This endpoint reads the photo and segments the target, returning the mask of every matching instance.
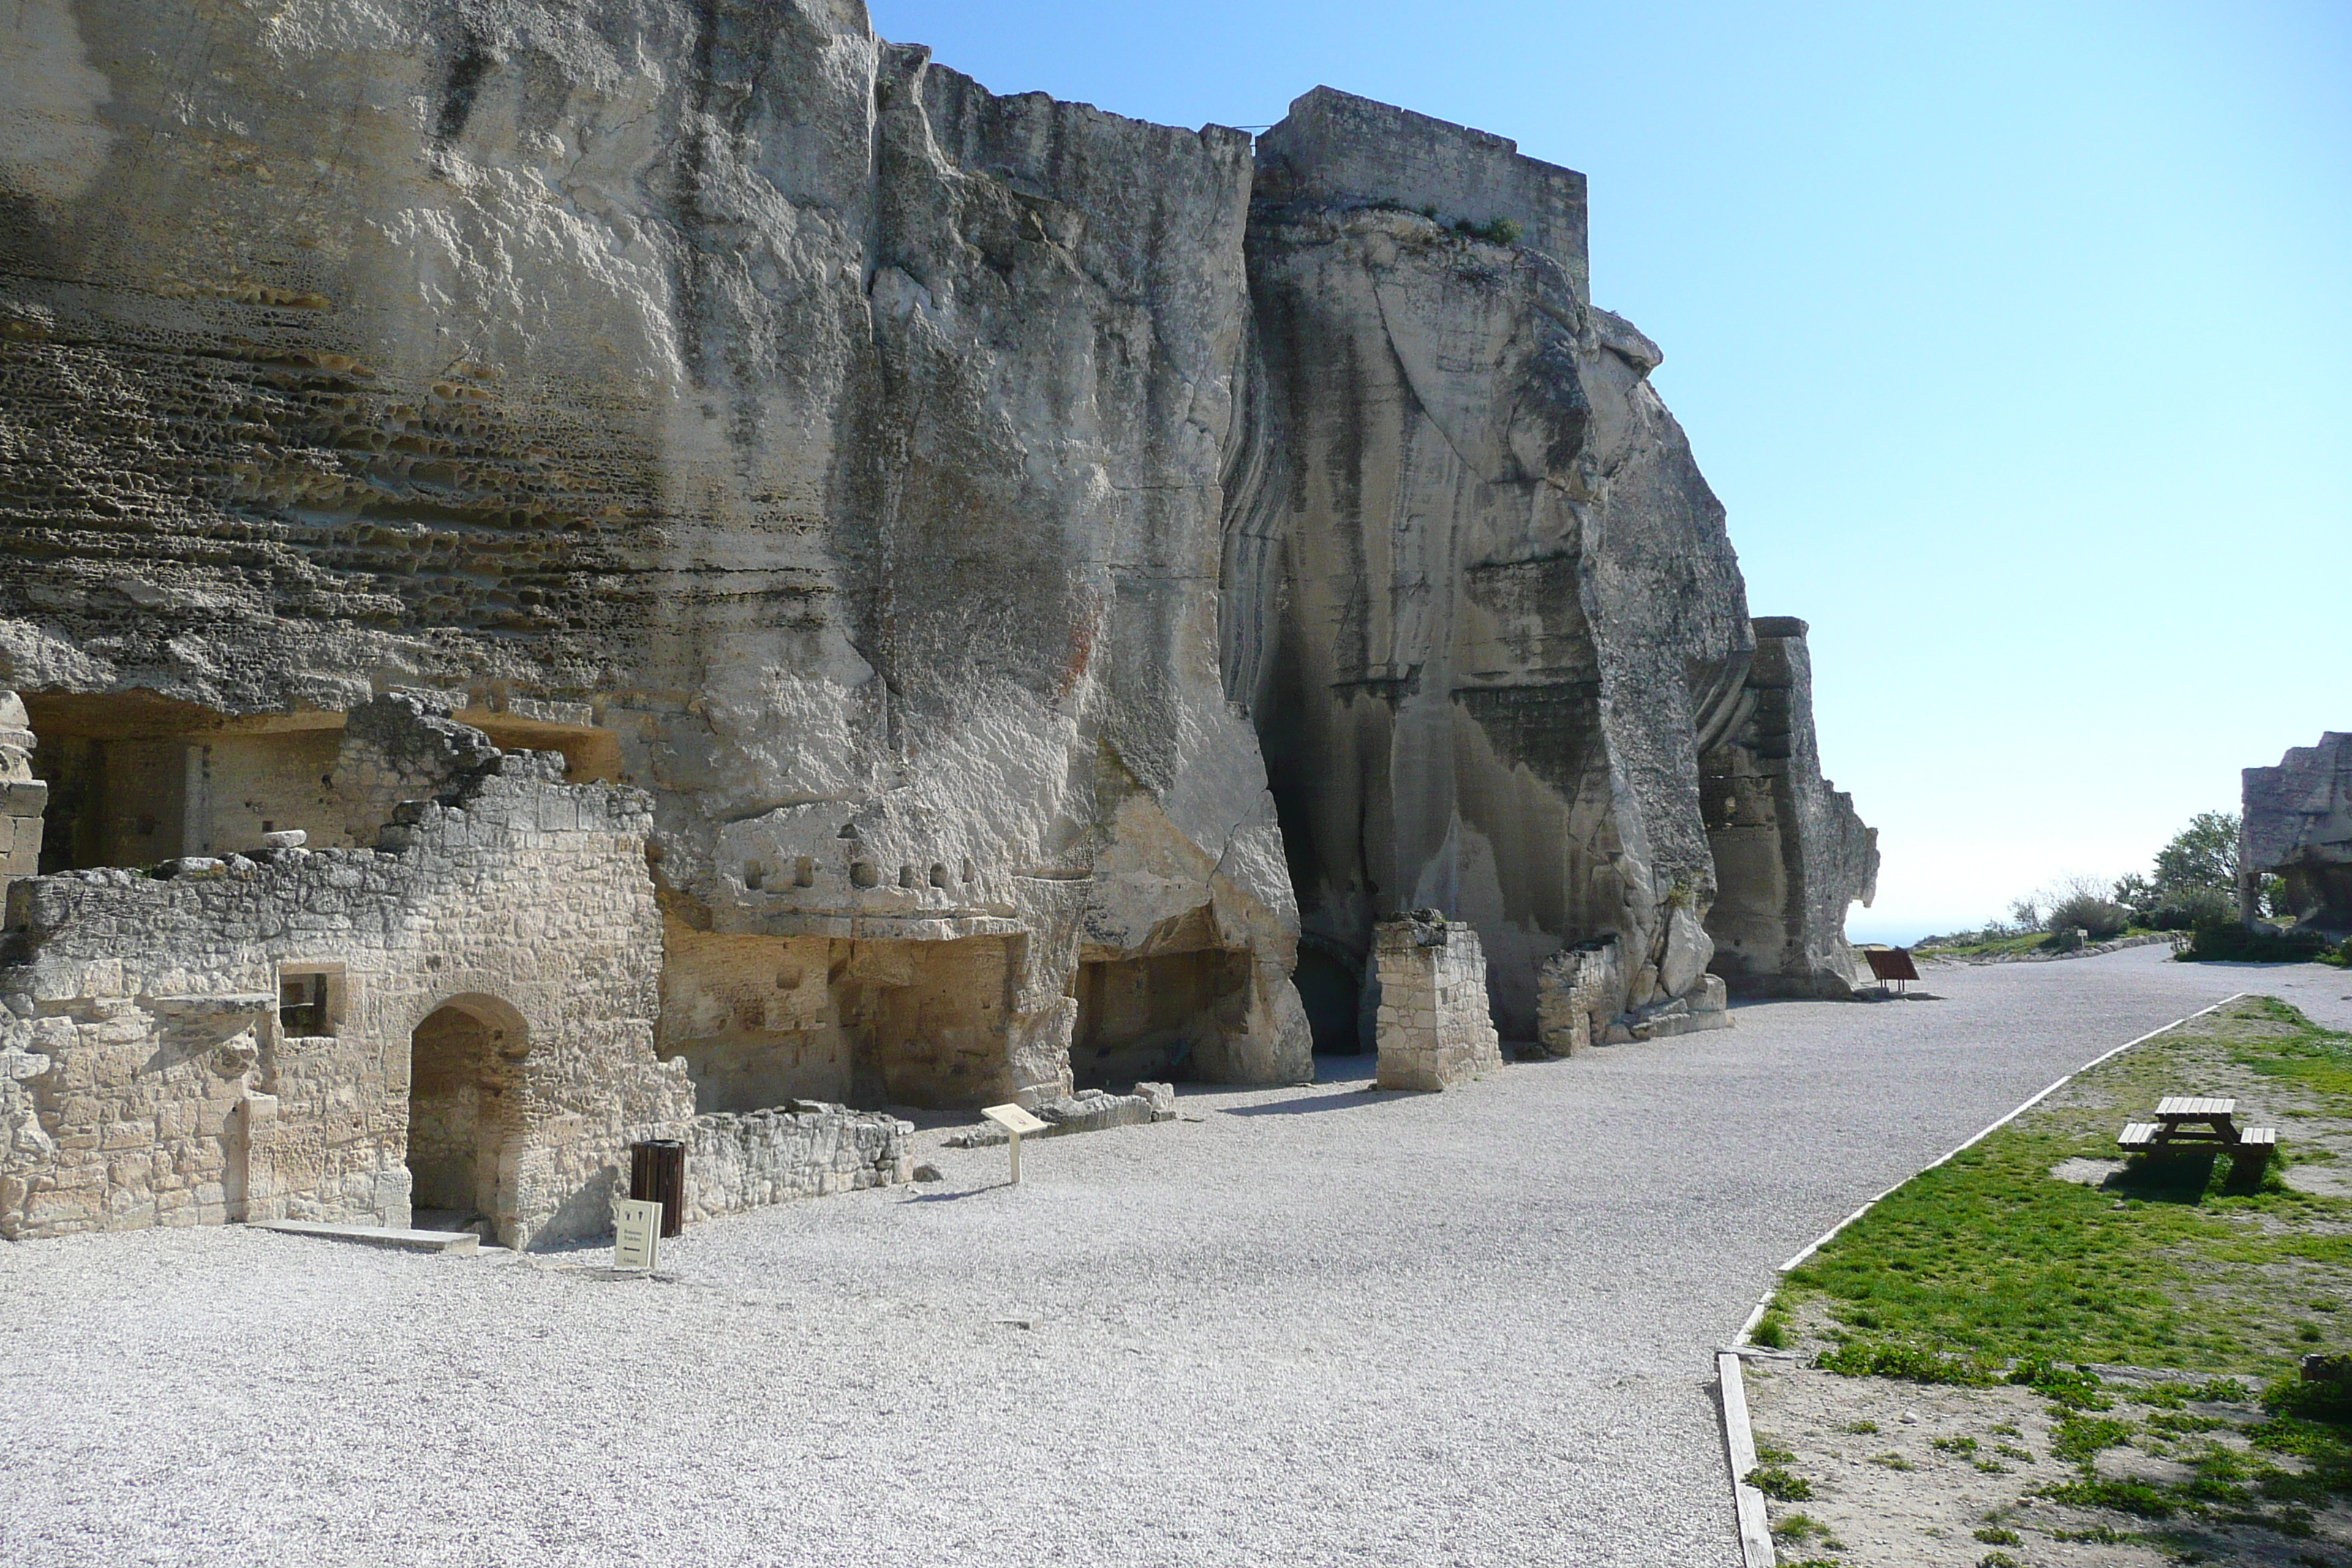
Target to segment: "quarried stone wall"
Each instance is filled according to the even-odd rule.
[[[789,1200],[898,1184],[910,1180],[910,1123],[885,1114],[851,1110],[839,1104],[795,1099],[787,1105],[744,1113],[718,1113],[695,1116],[687,1131],[686,1222],[693,1223]]]
[[[1380,922],[1375,932],[1380,985],[1377,1082],[1383,1089],[1441,1090],[1502,1067],[1499,1040],[1490,1015],[1485,959],[1477,933],[1465,923],[1450,921],[1435,910],[1419,910]]]
[[[1700,807],[1697,755],[1733,715],[1751,647],[1745,592],[1719,505],[1649,379],[1658,348],[1586,295],[1581,177],[1519,156],[1502,139],[1319,89],[1261,140],[1248,244],[1256,353],[1225,492],[1223,645],[1228,693],[1255,718],[1307,933],[1364,975],[1377,910],[1434,905],[1475,926],[1491,968],[1496,1017],[1515,1041],[1537,1036],[1538,967],[1559,949],[1614,932],[1626,952],[1611,1013],[1666,1000],[1670,914],[1677,897],[1703,912],[1715,881]],[[1336,1005],[1316,1023],[1318,1049],[1352,1049],[1360,1033]],[[1465,222],[1510,216],[1522,232],[1456,230]]]
[[[79,871],[20,881],[11,891],[0,1028],[0,1234],[12,1237],[276,1217],[408,1224],[418,1158],[444,1197],[480,1194],[479,1207],[510,1246],[601,1232],[633,1138],[677,1134],[693,1110],[687,1074],[653,1054],[661,931],[644,851],[651,803],[639,791],[562,784],[558,756],[495,752],[443,800],[403,805],[373,849],[281,848],[167,862],[152,877],[119,868]]]

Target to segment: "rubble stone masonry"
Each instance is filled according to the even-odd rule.
[[[1449,921],[1434,911],[1420,911],[1379,922],[1375,934],[1380,987],[1377,1081],[1380,1088],[1441,1091],[1502,1067],[1498,1037],[1490,1015],[1485,960],[1476,932],[1465,923]]]

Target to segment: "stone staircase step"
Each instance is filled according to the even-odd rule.
[[[480,1237],[473,1232],[424,1230],[328,1223],[283,1221],[257,1223],[255,1228],[287,1234],[402,1249],[463,1256],[477,1254],[480,1248]]]

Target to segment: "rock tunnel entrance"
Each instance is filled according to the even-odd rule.
[[[1360,1019],[1361,968],[1337,952],[1303,940],[1293,977],[1311,1028],[1314,1054],[1324,1056],[1353,1056],[1364,1053]]]
[[[514,1216],[513,1167],[521,1109],[520,1063],[529,1047],[523,1021],[511,1008],[491,997],[467,997],[446,1003],[426,1016],[412,1033],[406,1163],[412,1178],[412,1223],[425,1228],[458,1228],[483,1218],[503,1229]]]

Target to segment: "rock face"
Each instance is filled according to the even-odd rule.
[[[1822,778],[1812,712],[1807,623],[1792,617],[1760,617],[1753,622],[1756,651],[1744,683],[1738,717],[1722,741],[1702,757],[1702,800],[1719,886],[1705,923],[1715,950],[1711,968],[1744,993],[1840,998],[1852,994],[1857,976],[1843,926],[1850,904],[1873,901],[1879,860],[1874,831],[1862,823],[1848,796]]]
[[[873,35],[856,4],[380,5],[205,8],[30,2],[0,46],[13,104],[0,119],[0,667],[77,791],[84,843],[50,865],[145,863],[279,826],[348,844],[379,802],[321,787],[342,713],[388,685],[430,689],[499,744],[562,750],[576,775],[648,789],[667,947],[661,1045],[764,1106],[792,1096],[962,1103],[1052,1097],[1104,1071],[1281,1081],[1303,1073],[1308,1037],[1289,983],[1296,915],[1253,734],[1225,703],[1215,650],[1222,472],[1247,316],[1242,245],[1253,166],[1245,134],[1158,128],[1035,95],[1003,99]],[[177,65],[191,26],[210,39],[200,81]],[[775,1005],[780,970],[814,977]]]
[[[874,34],[856,0],[287,4],[23,0],[0,37],[0,776],[16,970],[143,942],[142,920],[231,919],[177,879],[133,887],[123,867],[221,867],[296,836],[341,877],[331,898],[265,861],[247,924],[356,900],[377,912],[475,892],[399,881],[464,781],[527,752],[539,784],[624,800],[646,900],[608,933],[607,1111],[530,1077],[405,1083],[390,937],[355,933],[340,1006],[383,1020],[388,1068],[322,1067],[382,1117],[365,1167],[320,1177],[342,1209],[396,1209],[400,1182],[454,1182],[428,1137],[397,1152],[399,1113],[512,1092],[547,1117],[548,1197],[499,1210],[519,1235],[573,1224],[627,1131],[724,1117],[733,1194],[793,1188],[803,1143],[856,1177],[873,1150],[757,1118],[785,1104],[1041,1105],[1135,1079],[1286,1082],[1312,1075],[1302,984],[1336,1046],[1369,1042],[1374,910],[1433,904],[1476,929],[1506,1035],[1535,1037],[1538,964],[1570,943],[1609,942],[1575,1002],[1606,1031],[1714,1013],[1707,916],[1723,889],[1700,766],[1756,712],[1750,624],[1721,512],[1647,378],[1659,351],[1587,298],[1584,181],[1490,136],[1318,88],[1266,137],[1153,126],[1034,94],[1004,98]],[[238,994],[293,996],[335,957],[235,942]],[[103,1032],[148,994],[60,979],[30,1005]],[[26,1140],[53,1137],[64,1110],[20,1050],[0,1110]],[[527,966],[484,990],[472,1016],[539,1020]],[[1809,934],[1843,912],[1808,860],[1827,839],[1797,837]],[[289,1138],[333,1142],[331,1082]],[[223,1175],[193,1212],[234,1209]]]
[[[2300,926],[2336,934],[2352,933],[2352,733],[2325,732],[2315,747],[2289,749],[2278,766],[2243,769],[2242,817],[2240,869],[2242,907],[2249,921],[2255,917],[2262,877],[2274,874],[2284,881],[2286,900]]]
[[[1245,437],[1226,493],[1227,689],[1255,714],[1306,931],[1300,975],[1323,1047],[1343,1047],[1370,1004],[1361,988],[1377,908],[1433,905],[1478,929],[1505,1037],[1537,1037],[1537,968],[1565,943],[1614,932],[1624,946],[1610,1014],[1662,1001],[1706,970],[1696,925],[1670,951],[1673,908],[1706,911],[1717,881],[1701,806],[1699,758],[1736,720],[1752,644],[1743,587],[1719,507],[1646,376],[1661,357],[1648,339],[1587,300],[1582,177],[1520,156],[1509,142],[1318,88],[1263,138],[1248,251],[1261,361],[1245,404]]]

